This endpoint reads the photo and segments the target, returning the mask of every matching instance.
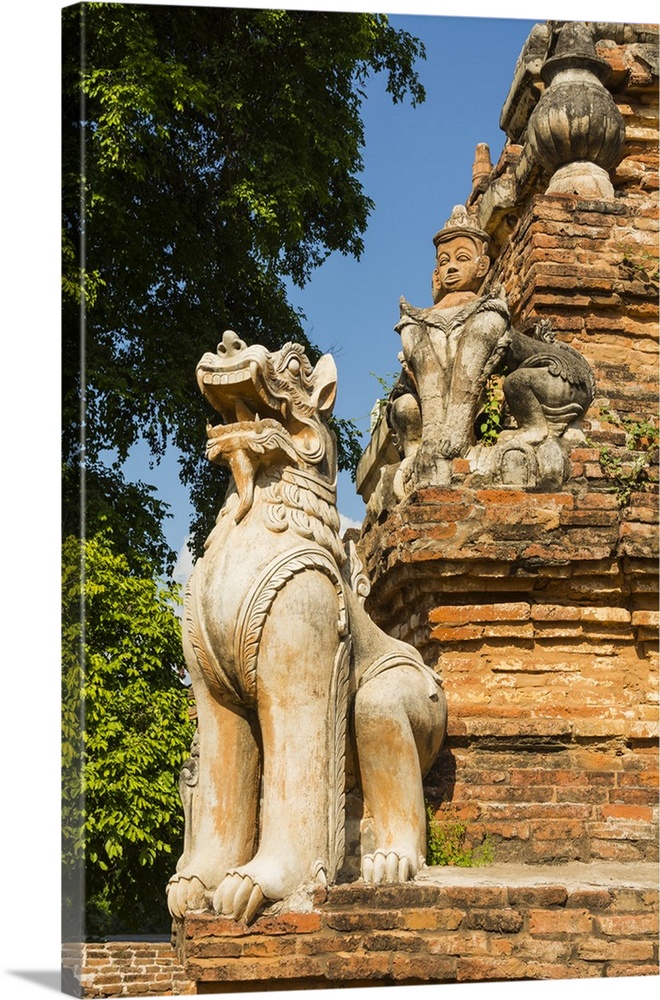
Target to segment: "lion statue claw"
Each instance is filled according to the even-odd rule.
[[[277,352],[246,344],[232,331],[226,331],[215,353],[205,353],[197,368],[199,389],[224,420],[208,429],[207,458],[230,467],[232,483],[202,557],[196,564],[186,592],[182,640],[197,707],[198,732],[180,781],[186,824],[184,850],[167,890],[171,915],[181,920],[189,910],[208,908],[249,923],[265,905],[285,899],[304,884],[333,882],[346,858],[346,789],[353,771],[374,843],[361,845],[363,878],[368,882],[403,881],[415,876],[425,852],[425,813],[421,778],[438,754],[446,729],[446,705],[439,679],[413,648],[388,636],[371,621],[363,607],[366,584],[354,547],[345,549],[340,539],[336,497],[336,445],[328,423],[336,393],[336,368],[331,355],[324,355],[313,368],[300,345],[288,342]]]

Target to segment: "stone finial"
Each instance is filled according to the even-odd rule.
[[[475,156],[472,169],[472,189],[473,193],[482,188],[486,183],[492,171],[493,167],[491,160],[489,146],[485,143],[478,143],[475,149]]]
[[[615,195],[608,172],[618,161],[623,150],[625,131],[623,119],[604,83],[609,77],[609,65],[596,54],[591,31],[583,22],[567,22],[560,30],[555,52],[542,66],[541,75],[547,87],[529,121],[528,138],[536,159],[552,176],[548,189],[549,193],[577,194],[589,198],[611,199]]]

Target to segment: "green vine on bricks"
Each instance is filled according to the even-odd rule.
[[[429,866],[450,865],[461,867],[477,867],[493,863],[494,851],[487,834],[480,846],[471,848],[465,846],[467,831],[465,824],[455,820],[437,820],[431,805],[427,803],[427,852],[426,861]]]
[[[620,416],[607,405],[601,407],[600,414],[605,420],[623,430],[626,435],[626,447],[628,451],[638,453],[632,458],[623,458],[617,455],[606,445],[597,445],[600,455],[600,464],[607,478],[613,481],[613,489],[616,493],[619,506],[624,507],[628,505],[633,493],[646,490],[649,484],[648,470],[658,445],[659,429],[652,419],[636,421]]]
[[[656,257],[648,250],[638,247],[632,247],[625,245],[619,243],[619,248],[622,253],[622,258],[621,263],[641,280],[646,283],[657,285],[659,277],[658,262]]]
[[[486,446],[491,446],[495,444],[503,427],[503,407],[502,376],[491,376],[486,383],[484,393],[484,402],[478,418],[479,436],[482,443]]]

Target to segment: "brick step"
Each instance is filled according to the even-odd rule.
[[[261,990],[285,979],[289,988],[318,988],[332,984],[348,986],[533,979],[658,975],[658,867],[652,864],[574,864],[550,866],[496,865],[478,869],[426,868],[413,883],[371,887],[359,882],[315,890],[307,912],[265,914],[249,926],[209,913],[190,914],[176,929],[176,946],[187,975],[198,982],[198,993],[234,990],[248,981]]]

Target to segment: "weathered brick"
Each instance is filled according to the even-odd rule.
[[[610,977],[656,976],[659,972],[658,961],[653,963],[643,964],[639,964],[627,962],[609,962],[605,968],[605,976]]]
[[[657,789],[646,787],[630,787],[611,790],[609,794],[609,802],[615,804],[635,805],[640,806],[653,807],[657,806],[658,800],[658,796]]]
[[[578,447],[571,450],[571,458],[580,461],[598,461],[600,457],[599,450],[596,448],[582,447]]]
[[[476,640],[480,639],[483,635],[483,628],[478,626],[470,626],[454,627],[438,626],[431,630],[431,637],[440,642],[456,642]]]
[[[529,823],[521,822],[517,823],[509,822],[494,822],[491,820],[488,824],[488,830],[490,834],[509,840],[525,841],[530,839],[531,833],[531,828]]]
[[[606,789],[602,787],[587,787],[581,786],[579,789],[579,798],[583,803],[600,804],[609,801],[610,792]],[[560,788],[555,789],[555,798],[557,802],[565,802],[574,801],[578,793],[575,788]]]
[[[480,930],[469,931],[465,930],[458,933],[446,933],[438,935],[434,935],[428,939],[427,948],[430,954],[453,955],[457,956],[466,955],[483,955],[495,952],[510,954],[512,949],[509,941],[490,936],[486,931]]]
[[[616,912],[635,913],[648,911],[657,912],[658,908],[658,890],[656,889],[641,892],[638,890],[615,888],[612,892],[613,901],[612,906],[612,910]]]
[[[194,959],[187,962],[186,969],[191,978],[204,982],[231,982],[279,980],[322,976],[324,971],[324,963],[321,959],[309,956],[295,955],[281,958],[262,958],[227,960],[219,963],[211,959]]]
[[[532,837],[528,848],[529,860],[534,863],[551,864],[559,862],[582,861],[587,860],[588,850],[585,836],[573,840],[563,839],[542,840],[537,837]]]
[[[610,961],[614,960],[641,961],[647,961],[653,958],[654,952],[654,943],[650,941],[638,941],[622,940],[610,941],[594,937],[590,937],[578,943],[577,952],[580,958],[587,961]]]
[[[607,889],[589,888],[582,888],[569,891],[567,902],[567,907],[584,908],[591,910],[591,911],[605,909],[609,908],[612,902],[612,895]]]
[[[529,913],[529,932],[533,935],[556,935],[560,934],[577,935],[583,935],[591,932],[592,926],[592,916],[587,909],[571,909],[558,910],[532,909]]]
[[[587,622],[604,622],[610,624],[618,623],[623,624],[629,624],[631,620],[631,616],[630,612],[623,608],[605,607],[589,607],[581,609],[581,620]]]
[[[456,975],[457,960],[454,956],[432,955],[417,955],[413,956],[393,955],[391,973],[394,980],[401,982],[407,980],[431,982],[436,980],[443,981],[455,981]]]
[[[474,784],[465,785],[457,783],[454,784],[453,799],[454,803],[465,799],[475,799],[483,803],[488,802],[522,802],[526,803],[539,802],[548,802],[553,796],[553,789],[552,785],[544,786],[535,786],[528,788],[521,786]]]
[[[324,915],[324,923],[331,929],[341,931],[390,930],[398,928],[399,924],[399,914],[395,911],[367,911],[362,909],[358,912],[352,911],[344,911],[330,912]]]
[[[478,905],[486,907],[498,907],[506,904],[507,890],[503,887],[482,885],[477,887],[450,886],[445,889],[446,897],[455,907],[467,909],[478,901]]]
[[[193,938],[197,939],[204,936],[217,937],[235,936],[240,937],[251,932],[246,926],[228,917],[216,916],[209,914],[200,914],[192,913],[187,915],[185,925],[185,933],[187,938]]]
[[[215,957],[220,958],[233,957],[237,957],[242,954],[243,946],[243,942],[235,939],[226,939],[215,937],[204,937],[206,938],[193,939],[187,947],[187,955],[192,958],[208,958]]]
[[[653,809],[649,806],[632,805],[622,804],[603,805],[600,810],[603,819],[620,820],[618,819],[638,821],[649,823],[653,820]]]
[[[379,979],[387,976],[390,970],[391,956],[382,952],[372,953],[366,954],[347,953],[330,956],[327,960],[327,977],[332,980],[356,980]]]
[[[491,932],[506,934],[514,934],[521,930],[523,923],[523,916],[519,911],[507,908],[502,909],[474,909],[469,912],[466,919],[465,926],[471,929],[480,929]]]
[[[634,611],[632,614],[632,624],[636,626],[647,626],[658,627],[660,615],[657,611]]]
[[[625,914],[599,914],[594,917],[596,928],[602,933],[608,936],[620,938],[637,938],[643,935],[658,935],[658,913],[627,913]]]
[[[484,625],[483,630],[483,636],[485,639],[492,638],[516,638],[529,639],[533,638],[534,630],[532,623],[527,623],[520,625],[514,625],[510,624],[504,625]]]
[[[545,840],[562,840],[579,838],[584,835],[584,825],[580,820],[564,821],[540,820],[531,823],[531,833],[534,838]]]
[[[314,934],[301,936],[295,940],[296,953],[303,955],[325,955],[340,952],[357,951],[362,949],[363,933],[349,933],[333,934],[325,932],[321,934]]]
[[[577,802],[559,803],[523,802],[517,803],[485,803],[483,813],[497,820],[524,820],[537,821],[543,819],[553,820],[568,819],[589,820],[592,814],[592,809],[590,805]]]
[[[621,862],[641,861],[645,855],[634,843],[622,842],[617,839],[611,840],[598,839],[598,836],[593,836],[590,842],[591,855],[594,860],[603,860]]]
[[[616,784],[618,788],[622,788],[641,787],[656,790],[658,786],[658,775],[657,770],[653,770],[649,768],[649,770],[632,772],[621,772],[616,774]]]
[[[531,979],[548,980],[562,980],[566,979],[575,980],[601,977],[603,973],[603,965],[592,965],[580,962],[570,962],[558,964],[529,961],[527,965],[526,976]]]
[[[419,934],[413,934],[402,931],[397,933],[377,931],[363,935],[363,946],[366,951],[415,952],[419,951],[424,943],[424,939]]]
[[[528,619],[530,615],[530,606],[528,602],[502,602],[502,603],[486,605],[482,604],[457,606],[451,605],[435,608],[429,613],[429,621],[434,624],[447,623],[460,624],[505,621],[523,621]]]
[[[296,941],[294,937],[265,936],[263,937],[252,937],[243,942],[242,947],[242,956],[246,958],[253,957],[274,957],[288,955],[292,954],[296,952]]]
[[[526,977],[527,971],[526,963],[516,958],[491,958],[472,957],[468,958],[459,958],[457,965],[456,981],[479,981],[517,979],[522,979]]]
[[[403,929],[423,931],[455,930],[460,926],[465,916],[465,910],[451,907],[447,908],[426,908],[412,908],[402,911],[400,925]]]
[[[552,963],[564,962],[574,951],[574,941],[560,941],[551,939],[535,938],[522,934],[516,945],[516,956],[527,961],[538,961]]]
[[[584,773],[576,770],[547,767],[511,768],[509,779],[512,785],[525,787],[542,785],[546,787],[561,784],[574,786],[578,785],[583,786],[587,784],[587,779]]]
[[[350,884],[334,886],[329,890],[329,913],[334,909],[347,909],[352,906],[358,906],[367,911],[388,910],[398,911],[402,907],[412,906],[437,905],[442,897],[442,888],[433,884],[408,883],[386,884],[376,886],[358,882]]]

